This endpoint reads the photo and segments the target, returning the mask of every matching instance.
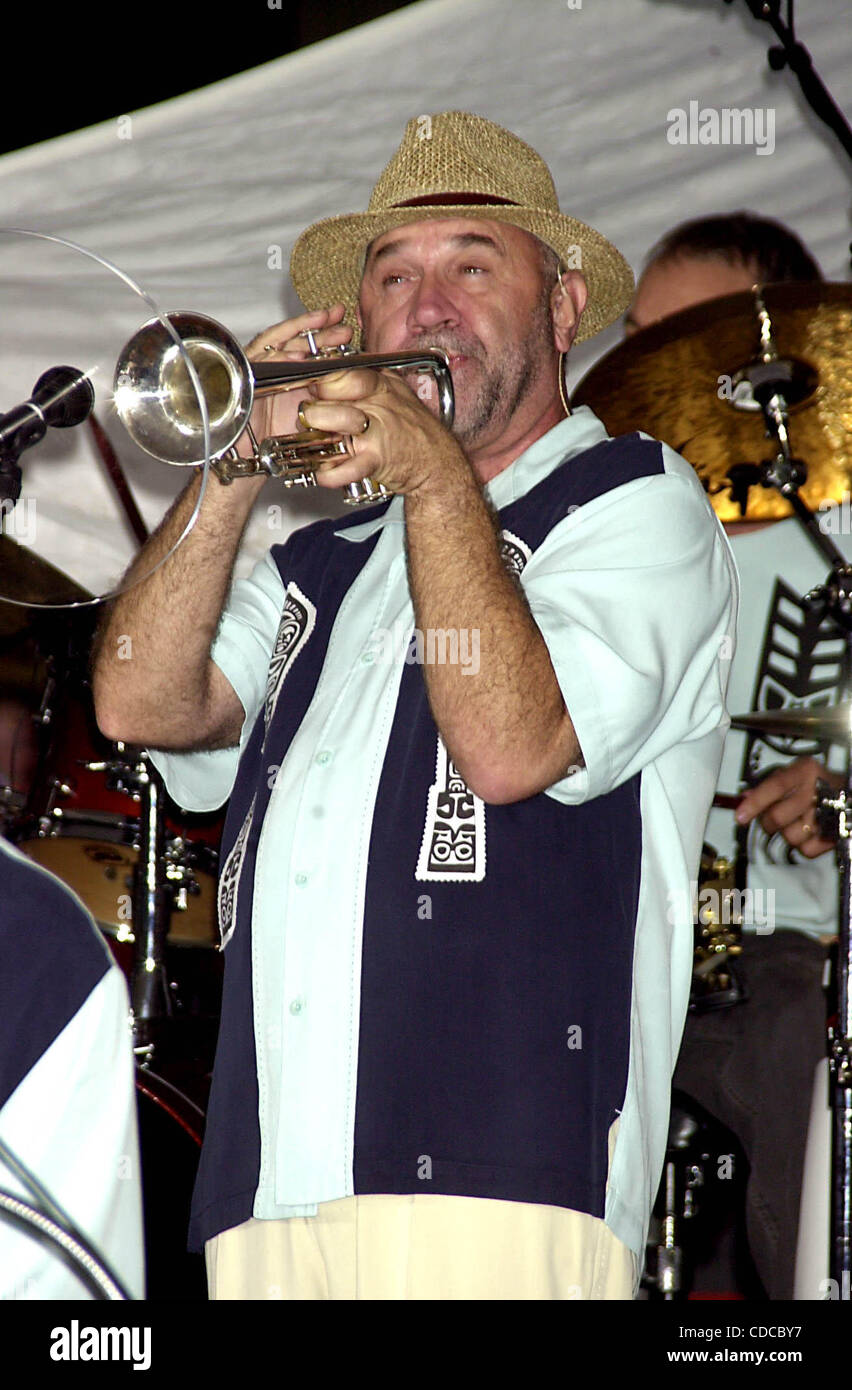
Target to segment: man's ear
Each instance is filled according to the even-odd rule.
[[[551,294],[551,307],[555,345],[559,352],[567,352],[573,343],[588,296],[586,283],[580,271],[571,270],[562,272]]]

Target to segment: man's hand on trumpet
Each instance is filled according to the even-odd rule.
[[[350,436],[352,457],[341,462],[324,462],[316,473],[318,485],[328,488],[339,488],[367,477],[396,494],[424,493],[447,484],[447,469],[471,470],[459,443],[397,372],[354,368],[309,383],[310,401],[301,408],[301,421],[312,428]]]
[[[245,350],[250,363],[258,363],[308,360],[311,356],[306,336],[310,331],[318,348],[338,347],[349,343],[352,337],[352,329],[341,322],[345,311],[344,304],[338,303],[329,308],[306,313],[270,326],[250,341]],[[292,434],[300,429],[298,415],[299,405],[309,399],[307,383],[299,383],[289,390],[280,389],[257,398],[250,419],[251,428],[258,441],[271,436]],[[237,452],[243,457],[251,457],[252,451],[247,429],[236,444]]]

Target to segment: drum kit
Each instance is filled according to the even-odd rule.
[[[613,436],[640,429],[670,445],[693,465],[721,522],[763,522],[794,516],[827,565],[827,580],[803,598],[807,609],[832,619],[852,654],[852,569],[831,539],[831,525],[820,524],[828,507],[848,508],[852,467],[852,373],[848,348],[852,326],[852,285],[785,283],[760,287],[686,309],[628,339],[596,364],[573,394],[573,403],[591,405]],[[836,704],[753,712],[732,716],[732,727],[756,734],[839,745],[846,758],[847,783],[838,793],[827,781],[816,784],[816,822],[822,836],[836,841],[839,891],[838,950],[826,1039],[832,1115],[830,1164],[822,1153],[822,1217],[817,1216],[820,1182],[811,1180],[808,1217],[826,1236],[826,1245],[810,1266],[822,1271],[821,1288],[835,1287],[839,1298],[849,1299],[852,1264],[852,899],[849,892],[852,857],[852,702],[846,689]],[[710,1147],[705,1119],[690,1115],[688,1098],[679,1096],[673,1112],[663,1183],[658,1197],[644,1284],[651,1296],[671,1300],[685,1296],[684,1274],[690,1224],[700,1211]],[[692,1008],[724,1007],[743,998],[733,957],[749,949],[736,913],[696,911]],[[742,875],[741,866],[719,858],[705,845],[698,885],[716,887],[711,899],[723,904]],[[719,795],[715,804],[734,810],[739,798]],[[821,1165],[808,1153],[812,1172]]]

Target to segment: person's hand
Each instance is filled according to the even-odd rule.
[[[319,379],[310,385],[311,402],[302,408],[302,419],[312,427],[351,436],[352,458],[324,463],[317,473],[317,484],[329,488],[338,488],[367,477],[396,494],[413,494],[431,487],[439,487],[448,468],[470,469],[460,445],[397,372],[356,368]]]
[[[759,784],[744,794],[736,812],[737,823],[744,825],[759,817],[761,826],[770,835],[779,833],[805,857],[814,858],[835,848],[835,842],[821,837],[817,829],[816,804],[816,783],[819,778],[837,789],[844,785],[843,777],[829,770],[813,757],[802,757],[785,767],[769,774]]]
[[[326,348],[349,344],[353,330],[341,323],[346,307],[339,303],[328,308],[307,313],[272,325],[253,338],[244,350],[251,363],[270,363],[311,359],[305,332],[312,331],[317,347]],[[308,383],[300,383],[291,389],[277,390],[256,399],[250,419],[251,427],[258,441],[271,436],[286,435],[298,432],[302,427],[298,419],[299,405],[311,399]],[[237,445],[237,453],[250,458],[252,450],[248,433],[244,431]]]

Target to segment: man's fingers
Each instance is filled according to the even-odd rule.
[[[809,788],[798,787],[772,804],[760,818],[762,826],[771,833],[783,831],[801,821],[813,826],[816,814],[813,795]]]
[[[365,433],[369,425],[369,418],[359,406],[347,402],[319,401],[310,400],[302,403],[299,414],[301,422],[310,428],[340,434],[355,436]]]
[[[306,369],[310,368],[312,359],[306,338],[300,334],[279,342],[263,343],[259,346],[255,346],[248,355],[253,362],[303,360],[306,364]],[[321,348],[339,347],[345,345],[351,337],[351,330],[347,327],[336,327],[317,331],[314,335],[315,344]]]
[[[799,852],[808,858],[815,858],[835,848],[835,842],[830,840],[823,839],[818,836],[812,836],[797,846]]]
[[[338,345],[349,340],[352,335],[351,329],[340,325],[346,308],[341,302],[330,307],[308,312],[271,325],[255,336],[246,347],[247,354],[263,353],[268,346],[278,351],[285,350],[285,345],[295,347],[293,340],[310,331],[316,334],[318,338],[328,336],[329,340],[324,345]],[[305,340],[304,346],[306,353],[308,349]],[[329,333],[333,329],[334,339]],[[272,356],[271,350],[267,355]]]
[[[352,368],[317,378],[312,384],[311,391],[319,401],[356,401],[375,394],[381,386],[381,375],[376,371],[364,368]]]
[[[817,781],[822,778],[834,786],[842,779],[830,772],[817,759],[804,757],[766,776],[761,783],[744,794],[736,812],[738,824],[747,824],[759,817],[762,828],[770,835],[781,834],[789,845],[808,858],[815,858],[833,849],[835,843],[820,834],[817,816],[816,795]]]
[[[788,783],[782,774],[771,774],[757,786],[749,790],[743,797],[736,811],[736,820],[741,824],[749,823],[788,793]]]
[[[735,814],[738,823],[745,824],[788,798],[803,797],[806,802],[813,803],[817,779],[827,774],[825,768],[813,758],[808,757],[799,759],[787,766],[769,774],[756,786],[748,790],[743,796]]]
[[[317,484],[321,487],[332,489],[343,487],[350,483],[361,481],[364,476],[364,468],[358,460],[352,459],[343,459],[339,461],[335,460],[323,462],[316,471],[315,475]]]
[[[834,848],[834,842],[821,837],[817,828],[815,812],[811,807],[811,812],[803,817],[791,823],[783,829],[782,834],[788,844],[806,857],[814,858]]]

